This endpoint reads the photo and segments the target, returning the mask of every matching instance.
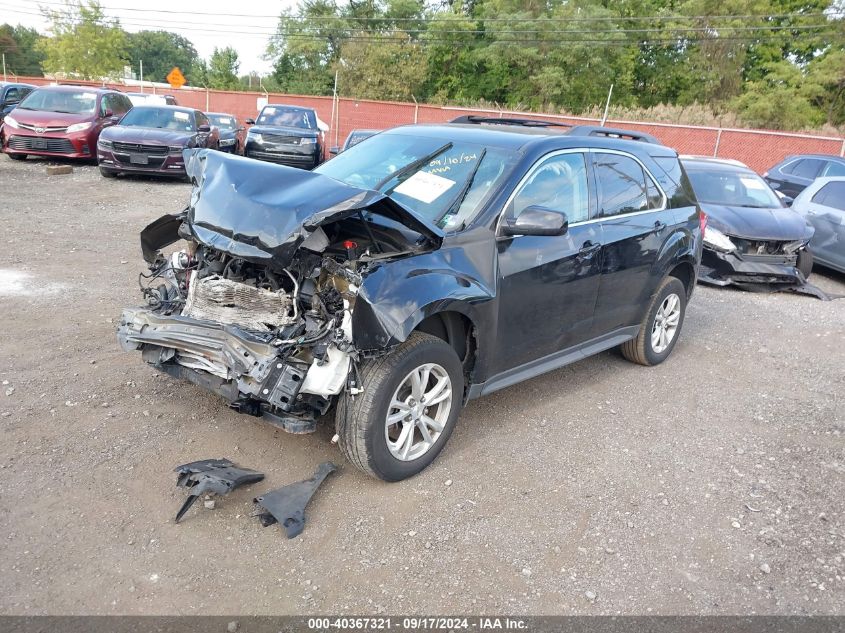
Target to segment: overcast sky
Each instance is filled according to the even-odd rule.
[[[240,74],[253,71],[268,73],[272,65],[262,59],[269,36],[276,28],[279,13],[285,8],[295,6],[298,0],[284,0],[241,2],[228,0],[125,0],[99,0],[108,17],[118,17],[124,29],[131,32],[142,30],[166,30],[175,32],[191,40],[201,57],[208,58],[215,47],[233,46],[237,51],[240,59]],[[39,10],[40,6],[53,9],[60,8],[62,0],[0,0],[0,21],[32,27],[46,34],[48,23]]]

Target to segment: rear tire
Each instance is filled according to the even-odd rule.
[[[670,276],[665,278],[657,289],[641,323],[638,335],[620,346],[621,351],[626,360],[646,366],[656,365],[664,361],[670,354],[680,335],[685,315],[687,293],[683,283],[675,277]]]
[[[813,257],[809,249],[805,247],[798,252],[797,262],[796,266],[800,272],[801,272],[805,279],[809,278],[813,267]]]
[[[399,481],[417,474],[434,460],[447,442],[459,415],[463,399],[463,372],[459,358],[451,346],[441,339],[421,332],[413,332],[407,341],[385,356],[362,363],[359,373],[364,391],[354,397],[345,392],[339,399],[336,414],[336,428],[342,453],[355,467],[376,478],[391,482]],[[414,387],[414,376],[418,377],[419,390]]]
[[[23,161],[27,159],[29,155],[25,154],[17,154],[7,153],[8,157],[13,160]]]

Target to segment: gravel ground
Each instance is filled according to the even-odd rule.
[[[0,304],[4,331],[0,339],[0,539],[0,611],[9,614],[231,614],[373,613],[650,614],[840,614],[845,612],[845,451],[845,300],[829,302],[789,294],[761,295],[699,287],[690,306],[682,337],[668,362],[650,369],[632,365],[613,352],[603,354],[469,404],[442,456],[424,474],[399,484],[378,483],[345,465],[327,426],[312,436],[293,436],[228,410],[216,396],[161,375],[118,348],[114,333],[120,309],[139,301],[136,279],[142,269],[137,232],[150,220],[183,207],[190,192],[186,184],[142,179],[103,180],[93,166],[76,166],[72,175],[46,176],[43,162],[16,163],[0,156],[4,248],[0,254]],[[197,504],[179,526],[171,521],[185,494],[175,486],[174,466],[197,459],[224,457],[267,473],[267,481],[219,500],[213,510]],[[256,493],[310,476],[318,463],[331,459],[341,466],[311,501],[304,535],[288,542],[277,527],[264,529],[250,514]],[[845,276],[816,270],[814,281],[828,292],[845,293]]]

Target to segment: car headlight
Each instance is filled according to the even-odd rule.
[[[185,147],[180,145],[178,146],[169,146],[169,152],[171,155],[175,154],[180,156],[185,148]]]
[[[97,146],[100,148],[107,149],[113,149],[113,142],[109,140],[101,138],[99,138],[97,142]]]
[[[317,139],[315,138],[301,138],[300,141],[300,145],[312,145],[317,143]]]
[[[712,225],[708,225],[703,239],[704,243],[716,250],[727,252],[731,252],[736,250],[736,246],[727,235],[716,229]]]
[[[85,122],[83,123],[79,123],[71,125],[67,128],[67,133],[71,133],[80,132],[88,129],[92,127],[93,123],[91,122]]]
[[[3,120],[4,124],[12,128],[19,128],[19,124],[18,123],[14,118],[7,114]]]
[[[263,138],[261,134],[259,133],[249,133],[247,139],[249,142],[250,140],[259,144],[263,144]]]

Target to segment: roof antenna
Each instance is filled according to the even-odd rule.
[[[604,128],[608,115],[609,107],[611,99],[613,88],[613,84],[611,84],[608,95],[606,104],[600,126]]]

